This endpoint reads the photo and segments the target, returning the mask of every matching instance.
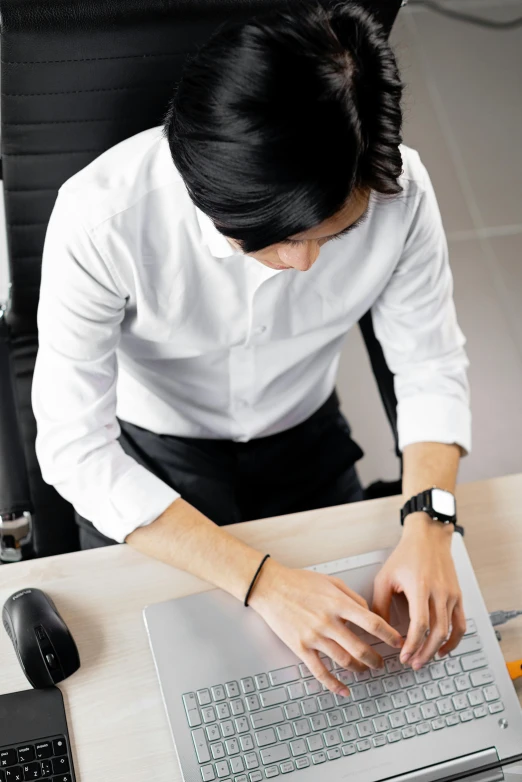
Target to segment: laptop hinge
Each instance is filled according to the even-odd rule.
[[[495,782],[497,778],[502,781],[503,776],[496,777],[482,776],[485,771],[501,764],[495,747],[481,751],[457,758],[403,775],[393,777],[393,782],[450,782],[454,780],[466,779],[470,782]]]

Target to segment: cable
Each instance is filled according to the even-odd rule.
[[[522,616],[522,610],[512,610],[510,611],[495,611],[490,614],[490,619],[493,626],[497,626],[502,625],[506,623],[519,616]]]
[[[433,11],[457,20],[480,26],[489,29],[503,30],[514,29],[522,26],[522,17],[504,21],[499,21],[476,16],[458,11],[442,6],[434,0],[405,0],[403,6],[409,5],[413,7],[418,6],[423,6]]]

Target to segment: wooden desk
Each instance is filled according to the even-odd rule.
[[[175,782],[181,779],[163,708],[142,618],[143,606],[210,588],[204,582],[140,555],[124,545],[0,567],[0,604],[16,590],[29,586],[42,588],[52,596],[77,641],[82,662],[81,670],[61,685],[66,703],[76,769],[80,782]],[[289,566],[301,567],[396,544],[400,533],[396,498],[375,501],[247,523],[233,527],[232,532],[261,551],[267,551]],[[522,474],[459,487],[458,494],[460,519],[466,528],[466,542],[489,610],[522,607]],[[29,688],[6,634],[0,630],[0,693]],[[522,618],[503,629],[502,647],[507,660],[522,657]],[[522,679],[516,685],[522,703]]]

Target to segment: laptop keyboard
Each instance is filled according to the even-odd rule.
[[[467,622],[467,633],[456,650],[443,659],[434,661],[417,672],[401,664],[397,651],[383,644],[373,647],[384,657],[384,669],[356,674],[340,669],[328,657],[321,655],[324,663],[351,691],[348,697],[333,695],[314,679],[304,664],[294,665],[183,694],[183,701],[203,782],[259,782],[357,753],[377,750],[381,747],[435,731],[448,729],[501,712],[504,708],[472,619]]]
[[[22,744],[0,748],[0,782],[25,782],[29,780],[37,780],[41,782],[45,779],[51,782],[72,782],[72,777],[70,772],[71,764],[68,752],[65,736],[57,736],[28,744]]]

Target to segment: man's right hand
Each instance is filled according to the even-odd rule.
[[[403,644],[402,636],[379,616],[370,611],[365,600],[346,586],[341,579],[309,571],[288,568],[271,559],[266,562],[253,590],[249,604],[285,643],[306,665],[314,677],[334,693],[348,695],[347,688],[327,670],[320,657],[320,652],[333,659],[341,668],[361,672],[369,668],[376,669],[383,667],[383,659],[374,649],[346,627],[347,620],[391,646],[400,649]]]

